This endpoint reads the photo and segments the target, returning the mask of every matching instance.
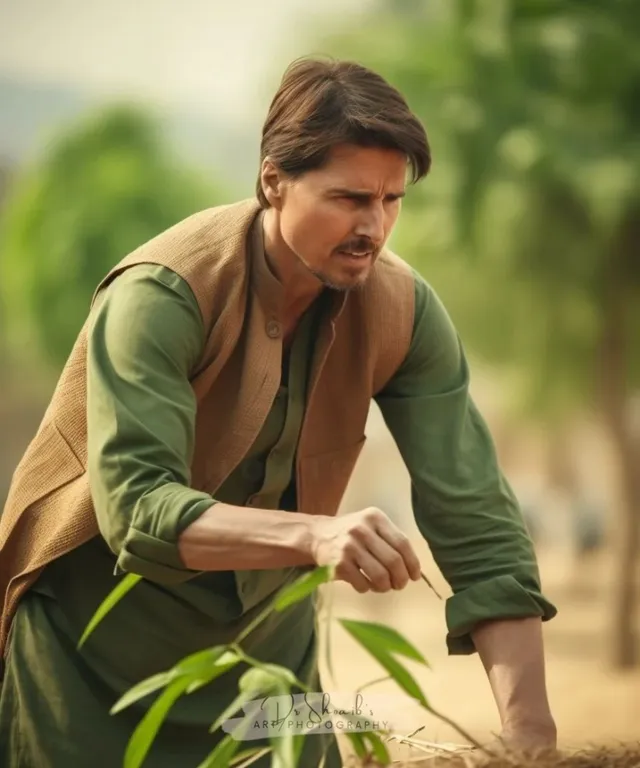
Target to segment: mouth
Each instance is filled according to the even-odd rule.
[[[337,254],[341,259],[347,260],[351,263],[356,264],[365,264],[372,259],[373,253],[372,251],[360,252],[343,251],[339,250]]]

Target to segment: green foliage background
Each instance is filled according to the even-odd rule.
[[[217,204],[221,195],[197,174],[179,163],[164,143],[152,117],[132,106],[114,106],[84,119],[62,132],[30,169],[21,174],[13,188],[0,223],[0,296],[4,310],[2,323],[15,351],[23,349],[33,340],[44,359],[57,370],[61,368],[84,321],[94,289],[111,267],[135,248],[196,210]]]
[[[557,416],[593,403],[605,327],[615,305],[624,339],[625,377],[630,389],[640,387],[640,16],[640,6],[631,0],[577,2],[545,0],[392,0],[376,3],[357,28],[329,36],[324,48],[334,55],[370,64],[401,90],[428,129],[434,158],[432,175],[409,195],[393,245],[414,263],[437,288],[451,312],[469,349],[489,362],[521,371],[520,403],[539,416]]]

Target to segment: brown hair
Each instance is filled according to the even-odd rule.
[[[355,62],[304,58],[295,61],[286,69],[279,88],[272,101],[263,127],[260,158],[262,162],[268,155],[280,169],[294,178],[322,166],[327,160],[332,147],[341,143],[395,149],[405,154],[411,169],[411,182],[415,183],[428,174],[431,163],[431,156],[426,132],[421,122],[409,108],[403,96],[380,75]],[[263,191],[259,173],[256,188],[257,197],[264,209],[270,207]]]

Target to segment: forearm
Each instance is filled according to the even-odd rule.
[[[472,632],[473,640],[488,676],[504,731],[526,728],[530,731],[536,731],[550,742],[555,742],[555,727],[547,696],[541,620],[536,617],[518,619],[494,620],[480,624]]]
[[[249,508],[220,503],[216,503],[185,529],[178,538],[178,551],[186,568],[201,571],[268,569],[308,565],[313,565],[311,541],[311,520],[309,515],[279,510]]]

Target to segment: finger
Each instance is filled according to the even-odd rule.
[[[348,563],[342,563],[336,567],[335,575],[339,579],[350,583],[357,592],[363,594],[371,590],[371,585],[368,579],[361,572],[355,564],[346,562]]]
[[[421,568],[419,560],[408,538],[388,520],[377,524],[375,529],[383,540],[401,555],[406,569],[410,578],[416,581],[421,578]]]
[[[410,575],[402,555],[399,551],[391,546],[380,536],[371,531],[371,535],[366,537],[364,544],[369,552],[387,571],[389,575],[392,588],[398,590],[403,589],[407,584],[410,578]]]
[[[391,575],[385,566],[378,561],[367,549],[363,549],[357,554],[356,564],[364,574],[369,581],[373,591],[380,593],[386,592],[392,589]]]

